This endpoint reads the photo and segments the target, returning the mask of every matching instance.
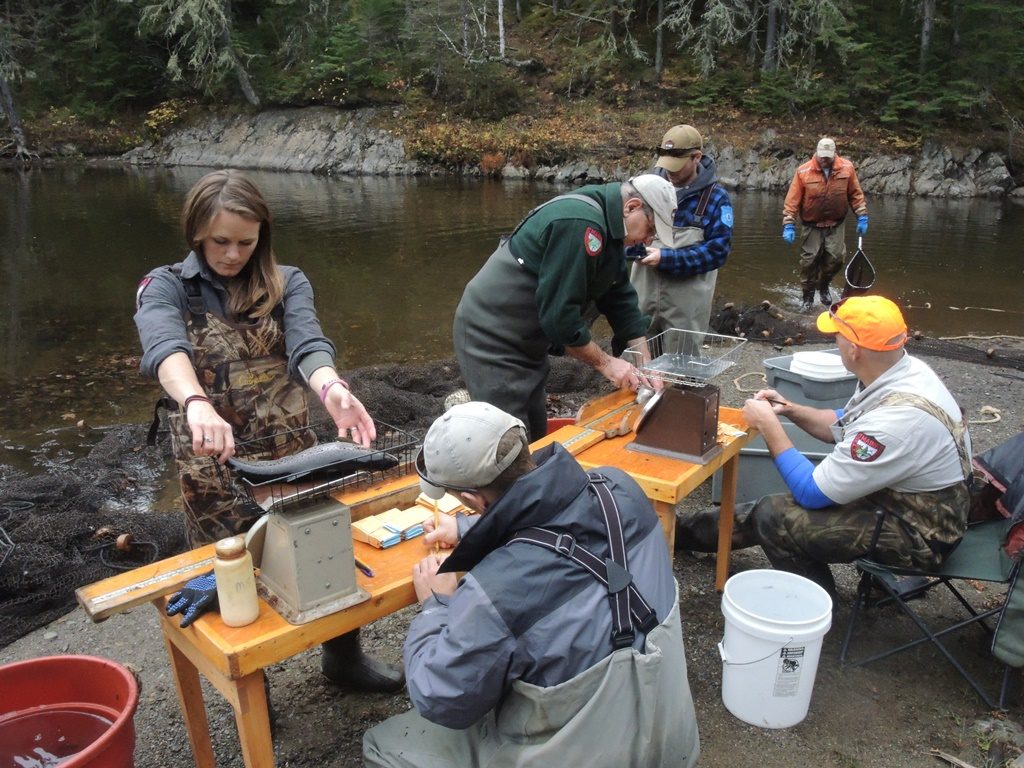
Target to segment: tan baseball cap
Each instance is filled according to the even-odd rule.
[[[684,124],[674,126],[667,131],[657,149],[658,158],[656,166],[671,172],[679,171],[686,162],[687,158],[692,152],[702,150],[703,144],[702,136],[693,126]]]
[[[816,154],[818,157],[829,158],[834,158],[836,154],[836,145],[834,139],[827,137],[822,137],[817,145]]]
[[[629,183],[635,188],[640,197],[654,212],[655,227],[658,240],[666,244],[673,243],[673,225],[675,213],[678,206],[675,188],[669,181],[655,174],[643,174],[629,179]]]

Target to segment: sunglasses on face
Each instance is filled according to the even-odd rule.
[[[693,156],[696,152],[698,148],[665,148],[659,147],[655,149],[656,156],[667,156],[677,158],[687,158]]]
[[[829,309],[829,316],[838,324],[849,330],[856,342],[860,342],[859,336],[854,328],[846,321],[839,317],[837,313],[839,309],[846,301],[846,299],[841,300],[832,304]]]

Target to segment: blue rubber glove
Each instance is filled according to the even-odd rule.
[[[217,604],[217,597],[215,577],[212,571],[186,582],[182,589],[171,597],[166,609],[167,616],[171,616],[181,613],[182,617],[180,625],[183,628],[188,626],[203,613]]]
[[[867,233],[868,227],[868,217],[865,213],[864,215],[859,215],[857,220],[856,233],[859,235],[863,235]]]
[[[788,243],[794,243],[796,238],[796,231],[795,224],[791,223],[788,223],[783,225],[782,238]]]

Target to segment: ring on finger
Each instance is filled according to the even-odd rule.
[[[203,438],[203,442],[206,443],[212,443],[214,442],[213,438],[207,436]]]

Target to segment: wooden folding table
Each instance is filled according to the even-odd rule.
[[[291,625],[261,599],[259,618],[247,627],[228,628],[214,611],[204,615],[183,630],[177,617],[165,616],[167,597],[191,578],[212,569],[213,544],[81,587],[76,593],[80,603],[95,622],[144,602],[152,602],[158,613],[196,766],[214,768],[215,762],[199,676],[203,674],[234,708],[244,762],[250,768],[270,768],[275,765],[262,669],[416,602],[411,576],[412,565],[426,554],[422,539],[415,539],[381,551],[361,542],[354,542],[355,554],[373,569],[373,578],[357,573],[358,584],[371,595],[370,600],[306,624]],[[722,452],[705,465],[625,450],[630,436],[609,436],[608,423],[617,424],[632,400],[632,393],[614,393],[581,410],[580,424],[563,428],[532,445],[534,449],[557,440],[574,453],[584,468],[608,465],[619,467],[636,479],[659,513],[671,553],[675,530],[675,505],[722,467],[723,484],[716,587],[721,590],[727,577],[739,450],[753,438],[736,409],[720,409],[720,420],[736,428],[721,436]],[[402,476],[363,489],[342,491],[336,496],[351,508],[354,520],[397,506],[411,506],[420,490],[416,476]]]
[[[556,441],[567,447],[586,470],[604,465],[617,467],[628,473],[640,486],[651,501],[662,523],[671,557],[674,551],[676,505],[712,476],[717,470],[722,469],[722,486],[715,587],[721,592],[728,575],[740,450],[756,438],[757,432],[749,428],[739,408],[719,408],[719,442],[723,450],[703,465],[665,456],[629,450],[627,446],[633,439],[632,433],[612,434],[620,413],[628,418],[633,393],[617,392],[597,402],[598,408],[584,408],[577,425],[565,426],[533,444],[534,448]]]

